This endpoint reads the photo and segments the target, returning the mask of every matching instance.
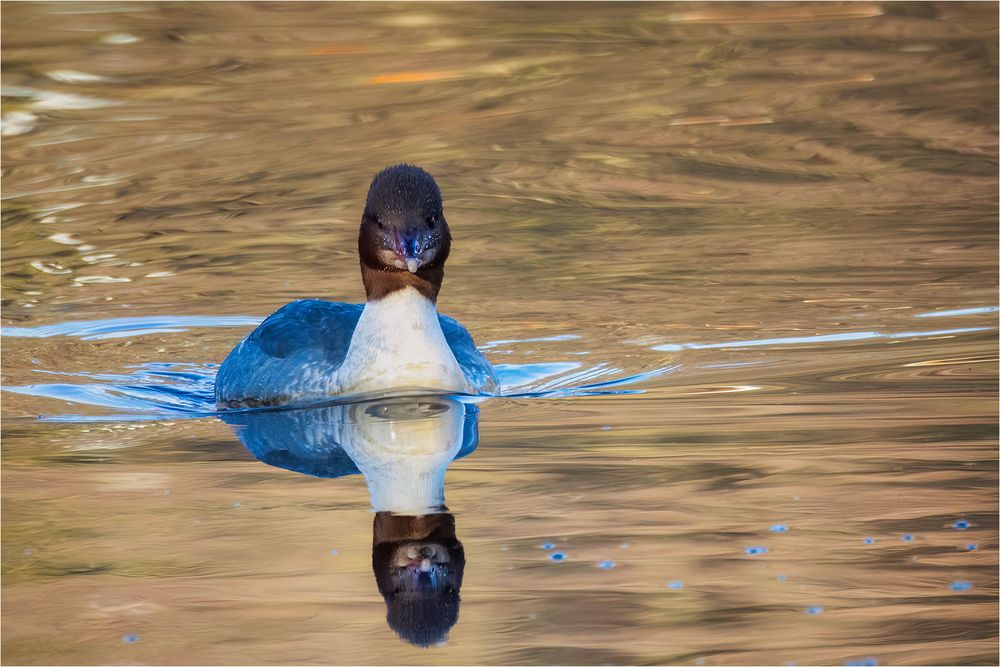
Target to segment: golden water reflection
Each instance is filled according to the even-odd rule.
[[[849,664],[997,664],[997,7],[991,3],[284,3],[3,3],[3,325],[43,335],[3,336],[2,386],[62,388],[57,392],[3,393],[3,662],[14,664]],[[368,180],[379,168],[405,160],[426,166],[441,186],[454,241],[439,306],[468,327],[494,365],[556,364],[580,375],[672,369],[630,387],[643,393],[494,400],[479,407],[480,446],[467,457],[447,446],[421,455],[427,471],[448,459],[447,498],[468,563],[461,574],[461,615],[442,641],[422,649],[393,635],[413,606],[385,604],[389,570],[379,568],[373,587],[371,506],[398,501],[363,460],[337,459],[361,473],[332,478],[297,473],[294,466],[325,465],[321,419],[261,464],[224,422],[131,410],[142,395],[184,403],[209,383],[212,369],[261,316],[298,297],[361,300],[355,239]],[[431,541],[458,564],[446,513],[414,527],[376,513],[375,533],[418,550]],[[430,474],[424,495],[403,494],[423,508],[443,503],[444,485]],[[422,631],[425,639],[445,629],[453,609],[445,600]],[[97,387],[115,407],[64,399]]]

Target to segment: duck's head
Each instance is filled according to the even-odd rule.
[[[398,289],[413,287],[435,302],[443,277],[443,269],[450,250],[451,234],[444,216],[440,191],[432,176],[418,166],[401,164],[386,168],[375,176],[369,188],[359,234],[359,253],[363,278],[368,300],[377,300]]]

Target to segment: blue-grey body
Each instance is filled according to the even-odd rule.
[[[253,407],[313,402],[335,397],[345,389],[339,372],[347,357],[357,325],[366,306],[309,299],[289,303],[270,316],[234,348],[222,364],[217,374],[215,396],[219,407]],[[494,392],[499,385],[493,368],[476,347],[471,335],[454,319],[438,314],[436,316],[448,347],[454,355],[471,393]],[[354,345],[364,345],[366,341],[354,341]]]

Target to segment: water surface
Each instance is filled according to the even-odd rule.
[[[997,664],[997,8],[989,3],[716,4],[518,4],[84,3],[39,2],[3,5],[3,408],[3,660],[11,664]],[[366,469],[331,445],[320,469],[290,465],[317,450],[285,448],[271,460],[211,412],[214,366],[259,319],[293,298],[363,299],[354,242],[367,182],[381,166],[405,160],[424,166],[439,179],[455,241],[439,306],[466,325],[504,377],[506,396],[432,414],[457,415],[434,466],[451,464],[441,490],[449,510],[420,522],[386,520]],[[391,606],[385,582],[418,585],[387,565],[428,542],[447,598],[437,607]],[[446,631],[408,634],[397,616],[415,608]],[[334,405],[309,424],[356,424]]]

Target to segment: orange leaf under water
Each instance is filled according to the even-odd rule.
[[[443,80],[457,77],[460,73],[456,71],[425,71],[421,72],[401,72],[376,76],[369,79],[366,83],[374,85],[406,83],[416,83]]]

